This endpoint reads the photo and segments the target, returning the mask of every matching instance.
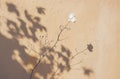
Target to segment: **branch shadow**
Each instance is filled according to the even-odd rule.
[[[45,52],[45,51],[49,51],[48,55],[46,56],[42,63],[40,63],[40,64],[36,70],[35,74],[36,73],[38,72],[42,77],[38,77],[40,78],[47,79],[56,79],[61,76],[64,72],[69,72],[71,68],[70,66],[70,62],[71,52],[68,48],[63,45],[61,45],[61,47],[60,51],[56,51],[55,49],[51,50],[51,47],[43,47],[41,50]]]
[[[38,58],[34,56],[28,55],[30,54],[25,50],[29,48],[25,46],[27,45],[21,45],[19,40],[26,37],[28,39],[34,41],[32,42],[37,42],[39,41],[37,37],[35,32],[38,30],[39,30],[42,32],[47,32],[47,28],[44,25],[40,24],[41,18],[37,16],[34,16],[28,12],[25,8],[24,13],[25,14],[21,14],[19,10],[17,9],[16,5],[15,5],[11,3],[6,3],[6,4],[8,11],[8,12],[13,13],[17,15],[17,16],[16,20],[20,23],[18,23],[10,19],[6,19],[6,25],[8,29],[6,32],[13,37],[11,38],[7,38],[7,36],[1,33],[0,34],[0,54],[1,52],[0,59],[1,64],[0,71],[1,69],[0,74],[1,72],[0,77],[2,79],[29,79],[30,74],[32,67],[30,66],[34,66],[37,62]],[[34,75],[34,79],[40,79],[41,77],[44,79],[55,79],[65,72],[71,71],[70,70],[70,60],[69,60],[71,56],[71,52],[68,48],[63,45],[61,45],[61,49],[60,51],[54,50],[56,49],[51,50],[51,47],[47,46],[45,46],[38,51],[44,52],[42,51],[49,51],[49,53],[45,58],[39,65],[35,71]],[[37,12],[40,14],[44,14],[45,16],[45,8],[39,7],[37,7]],[[22,18],[19,16],[24,15],[28,22],[31,23],[31,26],[28,27],[28,23]],[[31,34],[29,32],[30,30]],[[61,61],[58,61],[59,60]]]

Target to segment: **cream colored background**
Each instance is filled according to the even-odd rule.
[[[7,27],[5,23],[6,22],[6,18],[10,19],[16,22],[19,22],[16,20],[17,16],[13,13],[8,12],[6,4],[5,5],[6,2],[15,4],[17,7],[21,15],[20,17],[27,21],[24,15],[24,10],[27,9],[31,14],[35,16],[39,16],[41,19],[41,24],[45,26],[46,27],[48,32],[47,33],[50,40],[55,39],[58,33],[59,29],[59,25],[63,25],[67,22],[68,16],[71,12],[75,13],[77,19],[76,23],[72,23],[69,25],[71,29],[69,32],[65,31],[65,32],[62,36],[62,37],[67,39],[63,40],[60,44],[64,44],[66,46],[73,52],[73,56],[76,52],[75,53],[75,48],[77,48],[81,50],[86,46],[86,44],[92,43],[94,47],[94,49],[93,53],[89,53],[89,54],[78,57],[75,61],[78,61],[79,58],[83,60],[83,62],[75,67],[80,68],[83,66],[90,68],[94,71],[90,77],[86,77],[81,70],[72,70],[69,72],[65,73],[61,76],[58,78],[63,79],[120,79],[120,61],[119,46],[120,48],[119,42],[120,38],[119,34],[120,16],[120,0],[0,0],[0,33],[5,37],[9,39],[13,38],[7,31]],[[26,75],[28,69],[29,71],[29,67],[25,65],[20,63],[18,57],[14,57],[16,50],[15,52],[11,52],[12,53],[9,57],[13,60],[12,62],[16,63],[18,67],[18,71],[15,70],[14,67],[10,67],[13,69],[8,69],[11,64],[4,64],[4,67],[0,68],[0,78],[3,79],[27,79],[29,75],[28,74]],[[38,42],[34,42],[25,37],[24,38],[20,38],[18,39],[20,44],[26,46],[30,43],[32,43],[34,47],[38,50]],[[42,6],[41,7],[45,8],[45,15],[40,15],[36,12],[36,8],[34,8],[38,6]],[[0,50],[0,57],[4,57],[9,54],[3,54],[2,50],[6,50],[8,48],[4,49],[6,48]],[[36,36],[39,37],[39,35],[46,35],[46,33],[41,33],[37,32]],[[0,64],[2,64],[1,62],[7,61],[6,57],[0,60]],[[13,77],[13,73],[14,75],[15,73],[19,73],[18,74]],[[27,25],[29,26],[30,24],[28,21]],[[6,44],[6,46],[8,45],[10,44]],[[9,53],[9,52],[5,52],[5,53]]]

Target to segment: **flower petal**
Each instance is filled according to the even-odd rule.
[[[69,15],[69,19],[73,18],[74,16],[75,18],[75,14],[74,13],[70,13]]]

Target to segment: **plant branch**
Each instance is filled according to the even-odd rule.
[[[54,44],[49,50],[49,51],[44,54],[39,55],[41,56],[38,62],[38,64],[37,62],[31,72],[30,77],[29,79],[32,79],[32,74],[33,76],[34,71],[39,64],[40,64],[42,59],[46,56],[48,52],[54,49],[54,48],[60,40],[60,37],[62,33],[66,28],[67,25],[68,27],[69,22],[68,22],[63,29],[61,29],[57,37],[57,39]],[[61,26],[61,25],[60,24],[60,26]]]
[[[88,50],[86,49],[88,48],[84,49],[84,50],[79,52],[72,56],[71,61],[73,59],[78,55],[84,53],[84,51]]]
[[[82,61],[80,61],[74,64],[69,65],[72,66],[80,64]]]
[[[29,79],[33,79],[32,78],[34,71],[41,61],[42,59],[41,57],[38,62],[34,67],[31,72],[30,77]]]

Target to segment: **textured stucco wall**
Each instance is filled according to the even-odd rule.
[[[48,35],[48,39],[51,40],[55,41],[56,38],[60,30],[59,31],[59,27],[60,25],[64,25],[66,24],[68,20],[68,15],[73,12],[76,16],[77,21],[75,23],[71,23],[69,24],[70,30],[68,31],[64,31],[61,37],[65,40],[62,40],[58,45],[57,50],[61,50],[59,49],[59,45],[63,45],[72,52],[72,56],[76,53],[75,49],[82,50],[86,47],[86,45],[90,43],[93,44],[94,48],[92,53],[85,51],[86,54],[80,55],[74,60],[70,62],[73,64],[76,63],[82,60],[82,62],[81,63],[74,66],[72,68],[69,72],[65,72],[58,77],[53,78],[72,79],[120,79],[119,72],[120,74],[120,67],[119,69],[120,63],[119,64],[120,56],[119,51],[120,46],[119,42],[120,38],[119,34],[120,28],[119,29],[120,23],[120,0],[0,0],[0,78],[3,79],[28,79],[31,69],[36,62],[35,62],[39,57],[37,53],[36,55],[32,49],[32,53],[31,50],[33,47],[36,51],[40,52],[39,48],[43,46],[40,42],[40,36],[44,36]],[[47,65],[44,70],[38,69],[34,77],[37,79],[42,79],[40,78],[46,79],[44,78],[49,79],[51,76],[52,71],[51,70],[49,74],[44,74],[45,70],[47,70]],[[40,19],[39,23],[41,27],[46,27],[47,31],[46,33],[44,28],[42,28],[42,30],[38,27],[33,26],[33,24],[38,24],[34,23],[26,17],[26,10],[33,20],[36,18],[40,18]],[[93,72],[88,76],[84,74],[83,67],[90,69],[92,69]],[[12,12],[7,9],[10,8],[10,4],[14,4],[16,7],[16,11]],[[41,12],[41,14],[37,12],[37,7],[41,7],[45,8]],[[36,22],[37,22],[38,19],[36,19]],[[44,66],[40,66],[38,67],[42,67]],[[11,23],[12,21],[12,24],[8,24]],[[9,25],[10,27],[7,26]]]

